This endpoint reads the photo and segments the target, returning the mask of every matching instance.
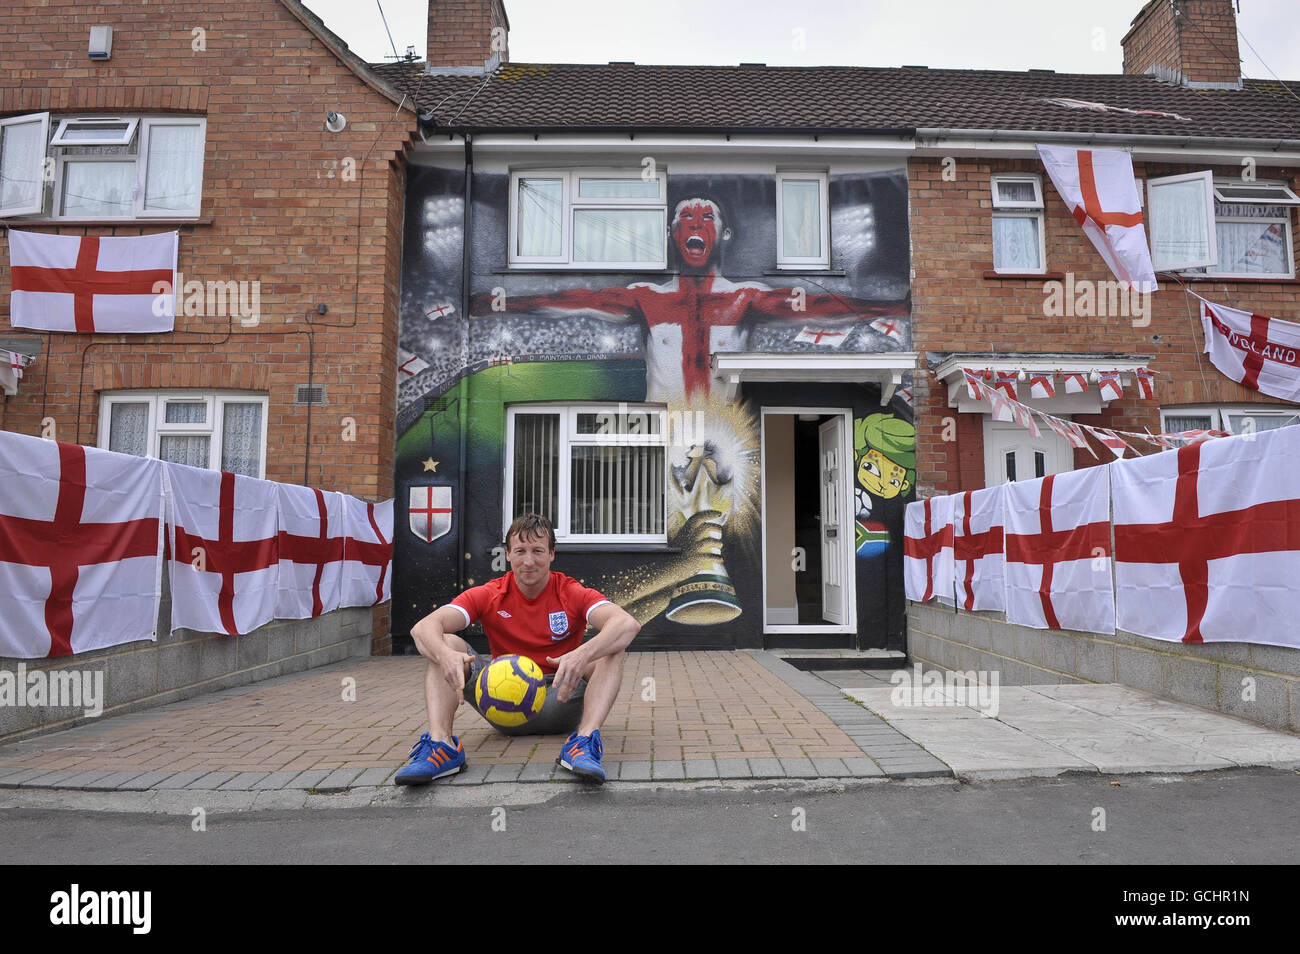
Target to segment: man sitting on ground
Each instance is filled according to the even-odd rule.
[[[394,776],[396,784],[420,784],[458,772],[468,765],[462,743],[450,733],[455,712],[462,699],[477,707],[472,689],[479,672],[496,656],[518,654],[533,659],[547,675],[547,692],[542,712],[521,726],[497,730],[507,734],[570,733],[556,762],[583,779],[601,784],[605,778],[599,729],[610,710],[621,683],[625,650],[641,628],[632,616],[597,592],[550,568],[556,554],[553,525],[543,516],[525,513],[511,524],[505,540],[510,573],[464,592],[417,623],[410,632],[419,651],[426,658],[425,693],[430,728],[413,747],[410,762]],[[481,621],[492,657],[477,656],[456,631]],[[589,624],[598,633],[584,644],[583,635]]]

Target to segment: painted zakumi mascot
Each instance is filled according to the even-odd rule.
[[[886,500],[906,494],[913,485],[915,477],[915,428],[912,424],[888,414],[879,413],[854,420],[854,443],[856,463],[855,499],[856,521],[856,550],[859,556],[876,556],[888,550],[889,532],[883,523],[871,519],[875,500]]]

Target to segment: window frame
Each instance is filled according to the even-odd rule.
[[[0,210],[0,219],[18,221],[25,217],[42,221],[86,221],[85,214],[64,214],[62,210],[68,166],[98,162],[132,163],[132,192],[130,213],[123,215],[96,215],[89,217],[96,221],[126,222],[156,220],[188,220],[200,218],[203,199],[203,176],[207,137],[206,117],[183,114],[136,116],[103,116],[85,113],[52,116],[49,112],[0,119],[0,127],[13,123],[30,122],[40,116],[45,144],[41,159],[42,183],[37,206],[11,210]],[[199,146],[195,169],[198,189],[194,206],[184,210],[150,210],[145,208],[148,186],[149,151],[153,130],[165,126],[190,126],[198,129]],[[79,122],[127,122],[130,137],[124,141],[59,141],[70,124]],[[86,146],[117,146],[126,151],[110,155],[90,155],[70,154],[66,150]],[[44,165],[53,161],[53,180],[44,176]],[[54,136],[50,135],[50,124],[56,124]]]
[[[557,543],[606,544],[650,544],[667,545],[668,505],[667,483],[670,470],[668,434],[668,412],[664,406],[621,402],[576,402],[572,403],[521,403],[506,407],[504,482],[502,500],[502,535],[514,520],[515,427],[519,415],[559,415],[557,458],[557,511],[554,526]],[[576,446],[647,446],[664,448],[663,532],[656,534],[572,534],[572,449]],[[594,411],[616,413],[644,413],[659,416],[659,433],[639,435],[625,434],[577,434],[577,415]]]
[[[209,438],[208,470],[221,472],[223,430],[226,404],[261,404],[261,431],[258,475],[247,475],[265,480],[268,447],[269,395],[256,392],[226,391],[132,389],[105,392],[101,395],[97,447],[108,451],[112,416],[112,405],[149,403],[146,459],[160,459],[161,438],[165,436],[204,436]],[[165,423],[165,411],[167,402],[202,403],[205,407],[205,423],[179,422]]]
[[[667,267],[668,213],[666,171],[660,166],[651,177],[644,176],[641,167],[584,167],[566,167],[520,168],[511,170],[508,204],[508,238],[507,263],[509,268],[522,270],[542,268],[581,271],[664,271]],[[657,260],[640,262],[574,262],[573,241],[576,213],[583,210],[618,211],[629,209],[646,209],[660,213],[661,254]],[[562,206],[560,255],[556,256],[526,256],[518,253],[519,227],[519,183],[525,179],[556,179],[562,182],[561,200]],[[639,197],[583,198],[579,196],[581,179],[634,179],[659,182],[658,197],[653,199]]]
[[[1167,418],[1171,416],[1204,416],[1209,418],[1209,429],[1222,430],[1235,435],[1230,423],[1230,415],[1243,414],[1254,417],[1300,417],[1300,407],[1293,409],[1280,405],[1225,404],[1221,405],[1200,405],[1160,407],[1161,433],[1170,433]],[[1254,433],[1263,433],[1257,429]]]
[[[992,247],[993,271],[1002,274],[1043,274],[1047,273],[1045,233],[1045,209],[1041,177],[1031,173],[997,173],[990,176],[990,186],[992,197],[992,220],[1016,218],[1036,219],[1038,225],[1039,267],[1027,269],[1023,267],[999,267],[997,260],[997,245],[995,240]],[[1030,182],[1035,189],[1035,198],[1031,200],[1004,200],[999,197],[998,183],[1011,181]],[[991,225],[991,237],[994,226]]]
[[[59,119],[53,136],[49,138],[47,145],[55,147],[106,145],[118,145],[129,146],[133,140],[140,121],[140,117],[102,116],[70,116]],[[83,126],[108,124],[111,123],[125,123],[127,128],[115,138],[102,137],[98,139],[70,140],[65,139],[70,130]]]
[[[826,269],[830,267],[830,222],[829,199],[829,173],[824,170],[784,170],[776,172],[776,214],[777,268],[782,269]],[[816,181],[818,185],[819,236],[822,254],[818,256],[791,256],[784,252],[784,212],[783,185],[787,180],[800,181]]]
[[[1148,178],[1147,187],[1146,217],[1149,229],[1149,243],[1153,269],[1157,272],[1173,272],[1216,265],[1218,261],[1217,236],[1215,225],[1214,190],[1213,173],[1207,170],[1197,172]],[[1157,198],[1158,191],[1170,185],[1198,180],[1203,183],[1204,209],[1207,217],[1206,224],[1207,258],[1201,259],[1193,255],[1185,261],[1171,260],[1162,261],[1157,258],[1157,232],[1160,226],[1162,201]]]
[[[1256,224],[1275,223],[1284,225],[1286,236],[1285,272],[1238,272],[1220,271],[1218,264],[1205,267],[1204,271],[1195,273],[1216,278],[1239,279],[1295,279],[1295,257],[1294,234],[1289,206],[1300,205],[1300,200],[1286,183],[1270,181],[1242,183],[1229,179],[1218,179],[1213,181],[1213,192],[1216,203],[1225,206],[1223,215],[1215,208],[1215,233],[1216,257],[1221,258],[1218,251],[1217,232],[1219,224]],[[1244,197],[1223,197],[1221,189],[1229,187],[1235,189],[1257,190],[1261,192],[1268,189],[1279,190],[1284,194],[1281,198],[1263,197],[1252,199]],[[1229,211],[1237,206],[1262,207],[1275,207],[1283,209],[1283,214],[1272,216],[1232,215]]]
[[[41,215],[44,210],[47,180],[45,176],[45,161],[49,155],[48,145],[50,117],[48,112],[43,112],[0,118],[0,130],[11,125],[16,126],[37,123],[41,125],[41,139],[47,144],[38,160],[35,175],[40,185],[36,193],[36,205],[19,207],[12,210],[6,210],[0,206],[0,218],[8,218],[27,215]],[[3,174],[3,155],[0,155],[0,174]],[[0,141],[4,137],[0,131]]]

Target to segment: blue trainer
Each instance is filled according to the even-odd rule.
[[[599,784],[605,781],[606,775],[601,762],[603,747],[599,731],[595,729],[590,736],[579,735],[575,732],[570,735],[563,746],[561,754],[557,760],[559,765],[585,780]]]
[[[463,746],[457,737],[451,736],[456,748],[439,741],[435,741],[425,732],[412,748],[409,764],[401,769],[394,777],[395,784],[404,785],[425,784],[437,778],[458,773],[468,765]]]

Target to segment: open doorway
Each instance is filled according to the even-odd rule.
[[[849,632],[853,631],[851,547],[854,527],[848,505],[851,453],[847,448],[851,413],[837,409],[778,409],[763,410],[763,507],[765,632]]]

